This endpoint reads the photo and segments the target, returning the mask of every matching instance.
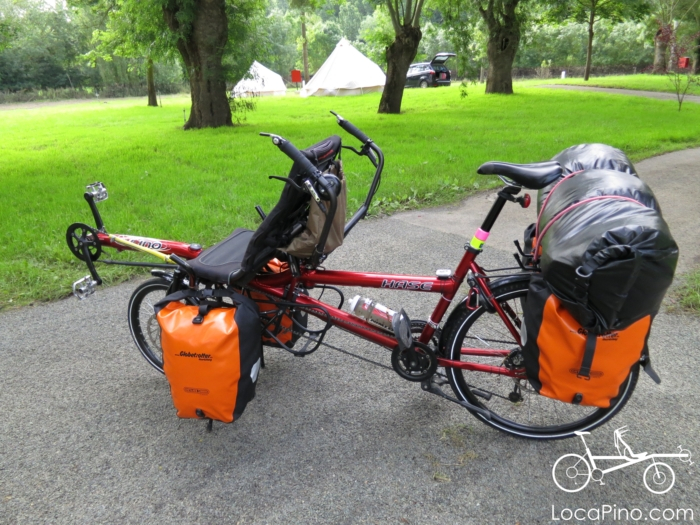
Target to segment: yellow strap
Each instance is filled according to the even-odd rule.
[[[164,261],[164,262],[174,264],[169,255],[164,254],[152,249],[144,247],[120,237],[114,235],[110,235],[110,241],[132,248],[137,251],[145,252],[158,258]]]
[[[480,251],[485,243],[486,242],[479,239],[475,236],[471,239],[470,244],[470,246],[475,249]]]

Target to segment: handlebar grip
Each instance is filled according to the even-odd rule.
[[[294,146],[291,142],[285,139],[281,139],[277,145],[280,150],[284,153],[295,163],[299,164],[307,174],[315,178],[319,171],[317,167]]]
[[[364,144],[370,140],[368,136],[353,124],[347,120],[332,112],[337,118],[338,124],[347,132],[358,139]]]

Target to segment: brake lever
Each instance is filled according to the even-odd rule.
[[[320,197],[313,186],[309,179],[304,179],[304,185],[309,193],[317,203],[322,212],[327,216],[327,210]]]
[[[286,184],[288,184],[292,186],[299,191],[301,192],[305,191],[301,187],[288,177],[272,176],[268,176],[269,179],[274,179],[282,181]]]
[[[351,146],[347,146],[343,145],[341,148],[350,150],[354,153],[359,156],[367,156],[372,164],[377,168],[377,162],[376,158],[374,154],[368,145],[364,145],[360,151]]]

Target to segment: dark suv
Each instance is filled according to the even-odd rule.
[[[451,74],[449,69],[445,66],[445,62],[450,58],[456,56],[455,53],[439,53],[428,63],[416,63],[410,65],[407,75],[405,87],[419,87],[424,88],[428,87],[449,86],[451,83]]]

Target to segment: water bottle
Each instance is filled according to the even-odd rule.
[[[392,322],[394,318],[398,314],[394,311],[368,298],[362,298],[359,294],[349,301],[349,307],[352,314],[367,321],[372,324],[387,331],[393,332]]]

